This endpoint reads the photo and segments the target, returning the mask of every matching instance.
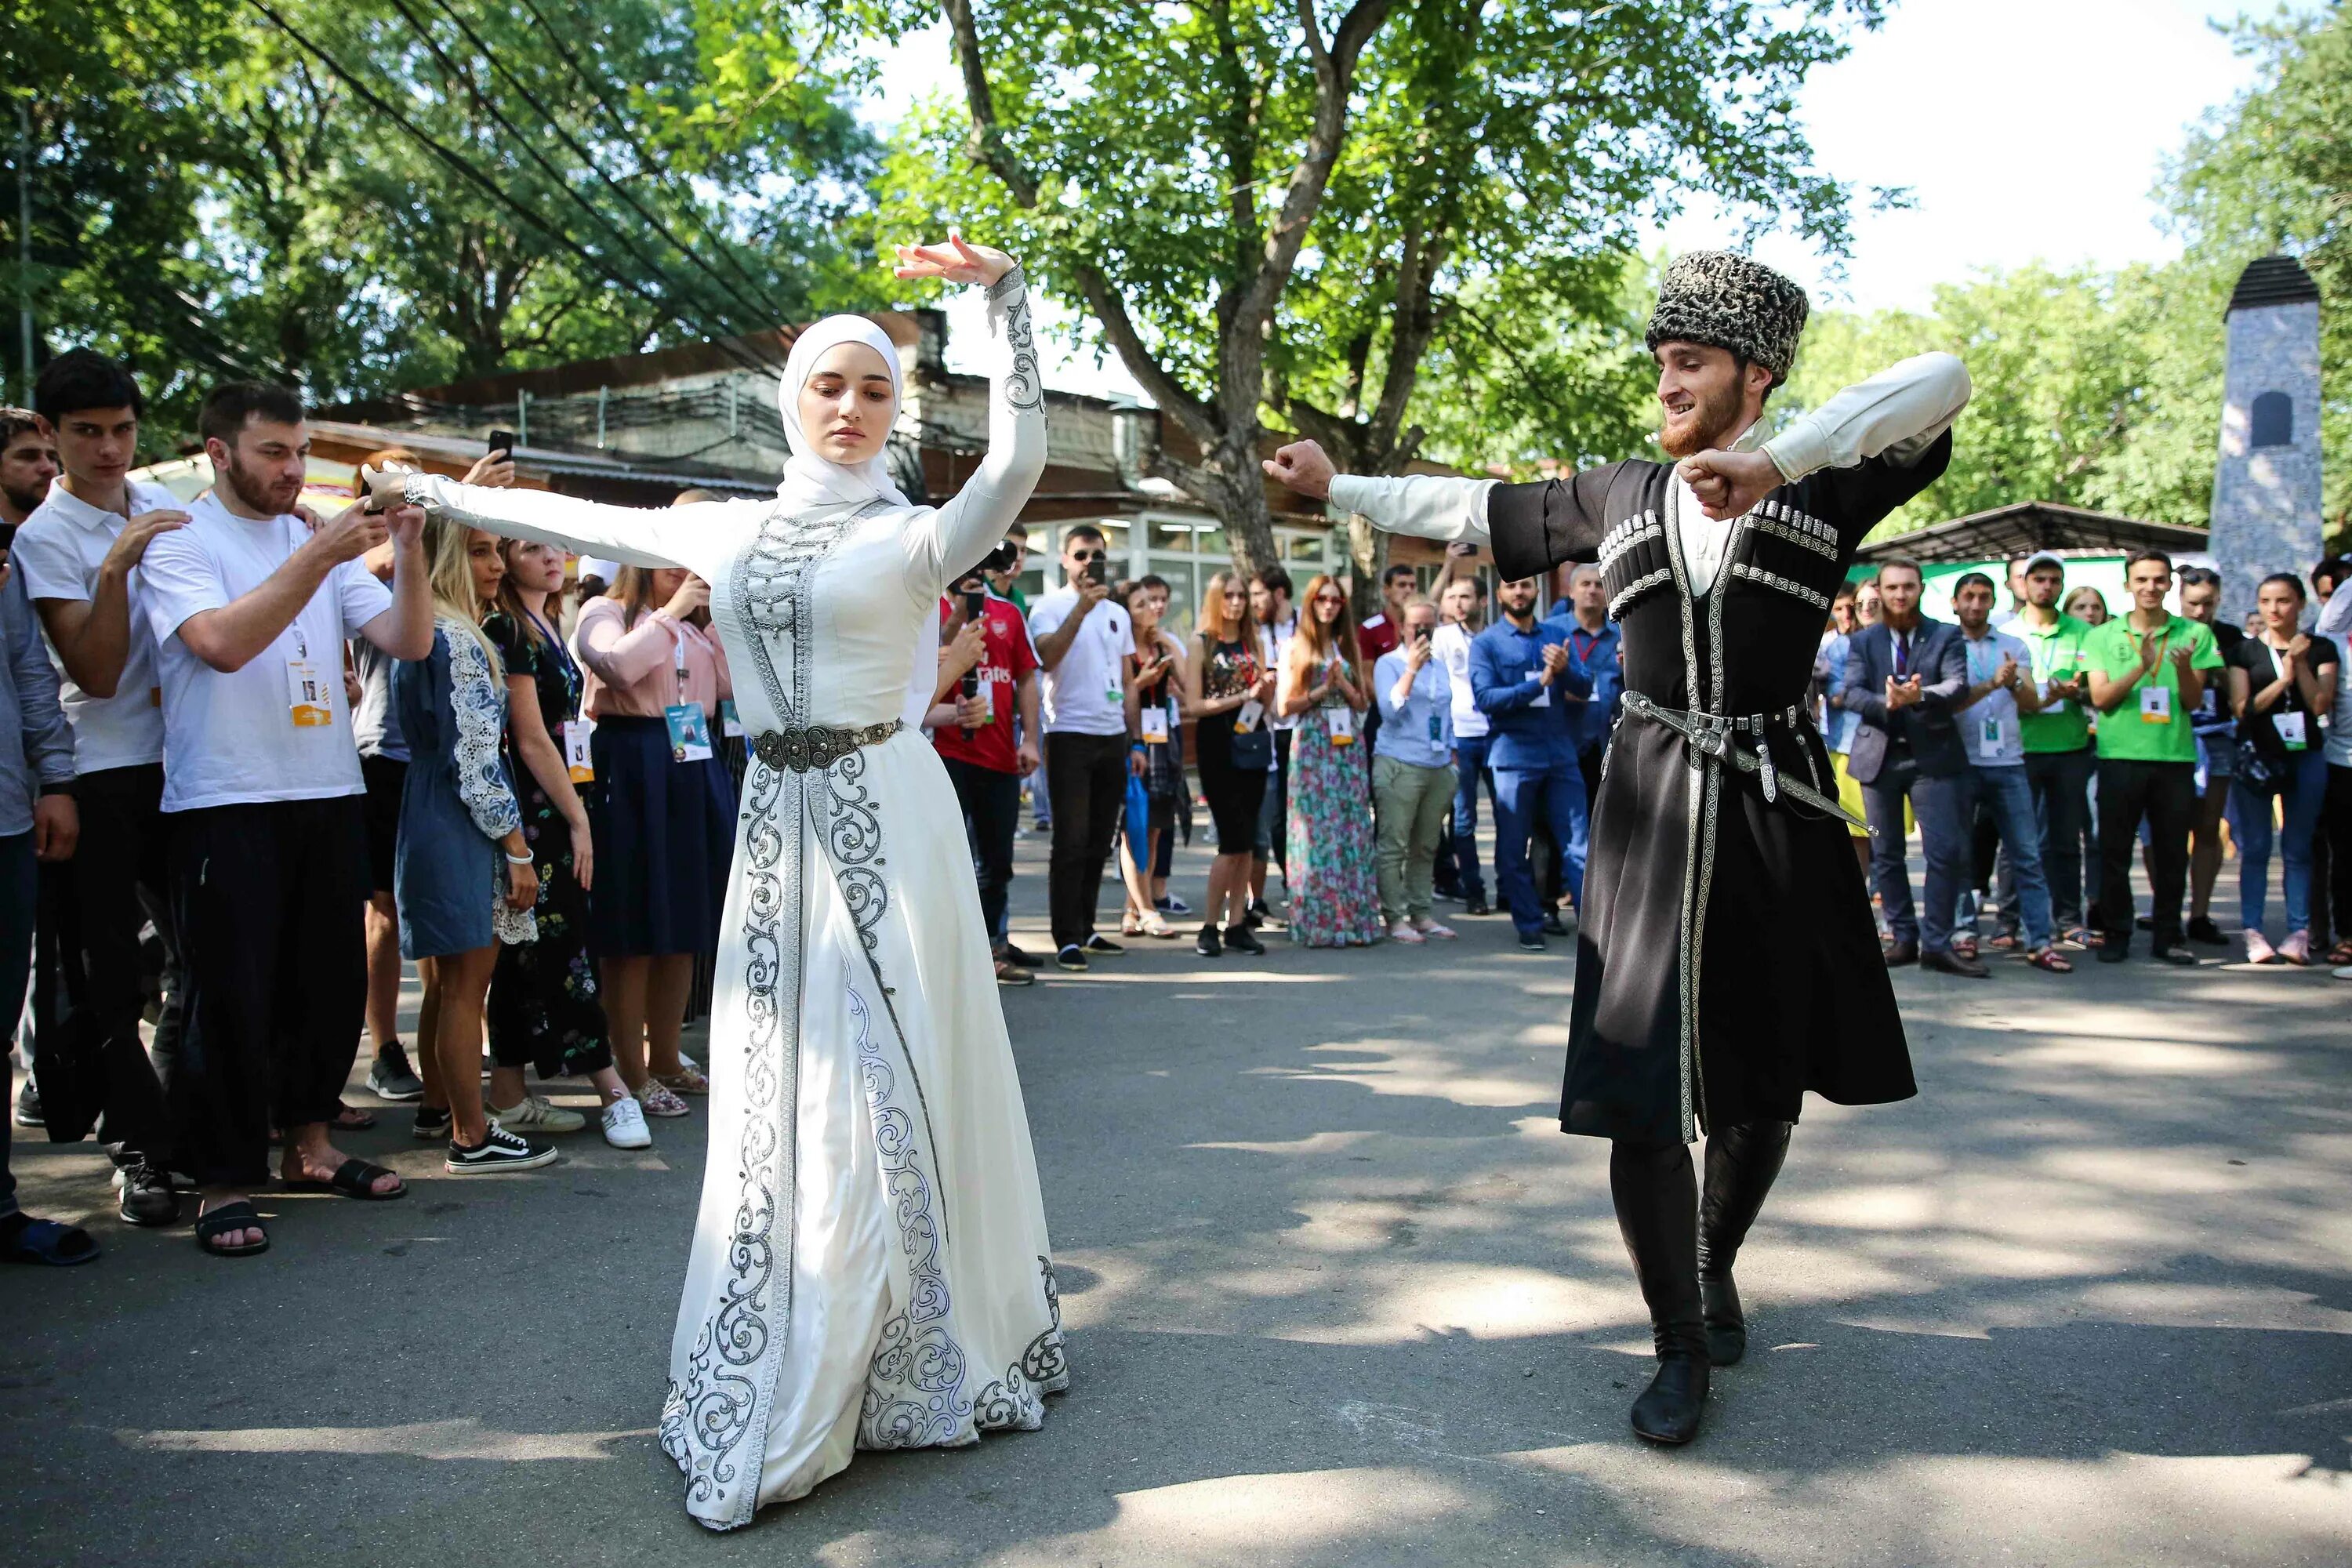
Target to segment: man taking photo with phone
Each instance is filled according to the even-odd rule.
[[[1095,919],[1103,874],[1124,802],[1128,773],[1143,763],[1136,700],[1129,679],[1133,632],[1126,611],[1110,600],[1107,545],[1103,532],[1088,523],[1069,528],[1061,546],[1066,586],[1041,597],[1030,613],[1029,628],[1044,676],[1044,747],[1053,826],[1049,869],[1052,934],[1058,965],[1068,972],[1086,971],[1090,956],[1121,955],[1125,948],[1095,931]]]
[[[1008,542],[951,589],[940,602],[942,647],[953,647],[971,626],[978,626],[982,646],[978,663],[961,673],[939,697],[954,710],[950,717],[935,708],[931,740],[955,788],[973,848],[981,905],[1000,984],[1030,984],[1027,957],[1009,942],[1005,920],[1019,816],[1021,778],[1036,768],[1040,714],[1039,662],[1018,609],[989,588],[990,575],[1004,558],[1017,558],[1018,547]]]

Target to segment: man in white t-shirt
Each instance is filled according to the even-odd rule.
[[[1487,715],[1476,707],[1469,673],[1470,645],[1484,623],[1486,591],[1483,582],[1473,574],[1450,579],[1442,592],[1439,607],[1442,623],[1433,637],[1432,652],[1446,672],[1450,685],[1452,733],[1457,777],[1450,828],[1458,885],[1467,913],[1478,917],[1490,913],[1476,846],[1477,791],[1483,779],[1492,798],[1494,781],[1486,763],[1488,731]]]
[[[1264,926],[1274,921],[1264,895],[1270,861],[1281,865],[1287,891],[1286,834],[1289,761],[1293,736],[1301,715],[1269,715],[1266,721],[1275,744],[1275,762],[1264,796],[1251,878],[1252,900],[1247,919],[1252,926]],[[1287,646],[1297,632],[1298,618],[1294,607],[1295,586],[1286,570],[1277,564],[1262,567],[1252,578],[1250,591],[1252,612],[1259,629],[1263,669],[1279,672]]]
[[[1952,605],[1962,638],[1967,684],[1950,703],[1969,759],[1975,795],[1990,814],[2008,856],[2029,962],[2048,972],[2067,973],[2073,965],[2054,949],[2052,900],[2043,864],[2032,790],[2026,775],[2021,715],[2040,711],[2039,684],[2032,679],[2032,654],[2021,637],[1990,626],[1997,589],[1988,575],[1971,571],[1954,584]],[[1960,921],[1962,933],[1973,942],[1973,917]]]
[[[405,1191],[395,1173],[341,1155],[328,1132],[361,1029],[366,988],[362,910],[370,892],[362,802],[364,788],[341,672],[341,643],[359,636],[398,659],[424,659],[432,649],[432,607],[415,508],[369,516],[358,503],[313,530],[294,510],[304,482],[310,436],[299,397],[280,387],[244,382],[215,389],[198,417],[216,482],[183,527],[151,542],[141,572],[144,606],[157,639],[165,723],[163,812],[172,818],[172,883],[188,973],[185,1038],[171,1095],[181,1156],[205,1193],[198,1243],[221,1254],[253,1251],[268,1240],[245,1195],[268,1179],[270,1127],[286,1130],[281,1175],[379,1200]],[[393,587],[378,583],[358,559],[388,534],[395,543]]]
[[[1109,597],[1107,542],[1099,529],[1082,523],[1066,531],[1061,550],[1066,586],[1040,597],[1029,613],[1029,631],[1044,676],[1044,751],[1053,826],[1049,870],[1049,902],[1056,963],[1066,970],[1085,971],[1090,956],[1118,955],[1125,949],[1094,930],[1100,886],[1131,770],[1139,772],[1144,763],[1136,694],[1132,687],[1133,632],[1127,613]]]
[[[43,868],[40,962],[33,988],[37,1040],[74,1040],[111,1062],[98,1133],[115,1163],[121,1218],[132,1225],[164,1226],[177,1220],[163,1085],[175,1074],[184,1016],[177,937],[169,905],[162,796],[163,731],[154,635],[142,616],[138,566],[152,540],[184,524],[188,515],[170,490],[127,478],[136,457],[143,396],[129,371],[107,356],[79,349],[52,359],[36,383],[36,411],[57,445],[62,473],[17,533],[11,555],[61,676],[61,700],[73,734],[81,843],[73,858]],[[163,1000],[152,1050],[155,1074],[128,1074],[118,1065],[142,1060],[142,928],[152,916],[163,949]]]

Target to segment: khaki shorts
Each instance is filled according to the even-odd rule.
[[[1832,752],[1833,769],[1838,784],[1838,798],[1840,805],[1857,817],[1867,818],[1862,784],[1852,776],[1846,753]],[[1915,828],[1916,823],[1907,798],[1905,804],[1905,829],[1906,837]],[[1868,842],[1867,829],[1853,828],[1849,825],[1850,836],[1860,841]]]

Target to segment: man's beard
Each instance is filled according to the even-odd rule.
[[[216,476],[244,507],[253,512],[266,516],[287,514],[299,499],[300,489],[299,482],[289,488],[256,478],[245,470],[233,455],[227,465]]]
[[[46,502],[48,493],[48,485],[45,482],[32,490],[20,490],[13,487],[0,487],[0,494],[4,494],[11,506],[19,512],[28,513]]]
[[[1742,407],[1742,389],[1733,384],[1699,398],[1690,412],[1677,420],[1670,416],[1661,422],[1659,444],[1669,457],[1678,459],[1719,447],[1738,434],[1735,428]]]

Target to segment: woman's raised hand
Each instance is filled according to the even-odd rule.
[[[1016,265],[1013,258],[1001,250],[968,244],[960,234],[951,231],[945,244],[894,246],[897,261],[894,275],[901,279],[934,279],[962,284],[993,285]]]
[[[674,618],[682,620],[708,605],[710,590],[707,581],[688,573],[664,608]]]

